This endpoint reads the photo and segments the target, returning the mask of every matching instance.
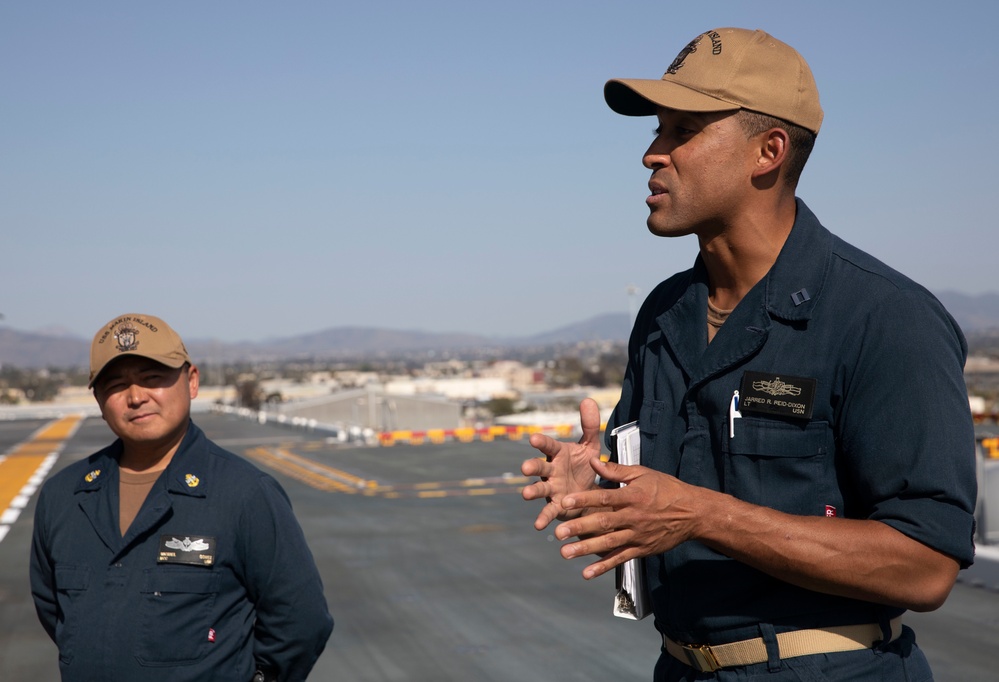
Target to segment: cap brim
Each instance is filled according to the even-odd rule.
[[[654,116],[658,107],[663,107],[683,111],[707,112],[736,110],[742,108],[739,104],[718,99],[691,89],[680,84],[663,80],[641,79],[612,79],[605,84],[604,92],[605,100],[612,110],[620,114],[630,116]]]
[[[125,351],[116,357],[111,359],[98,369],[94,376],[88,383],[88,389],[92,389],[102,373],[118,360],[123,357],[130,356],[134,356],[143,357],[159,363],[171,369],[177,369],[181,367],[186,363],[191,362],[190,358],[179,354],[163,355],[137,352],[135,351]]]

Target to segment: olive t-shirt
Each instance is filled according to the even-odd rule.
[[[120,479],[119,494],[120,501],[119,510],[119,519],[120,531],[123,536],[138,513],[146,497],[162,471],[135,473],[127,472],[119,470]]]

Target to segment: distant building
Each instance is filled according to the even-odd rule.
[[[385,385],[386,394],[397,396],[438,395],[453,400],[464,400],[487,401],[496,397],[514,397],[515,395],[506,379],[498,377],[453,377],[451,378],[411,378],[389,380]]]
[[[543,369],[528,367],[521,362],[509,360],[496,361],[488,367],[481,370],[480,375],[484,377],[499,377],[505,379],[513,390],[520,392],[545,390],[545,373]]]
[[[461,426],[461,404],[439,396],[392,394],[379,385],[372,383],[363,388],[349,390],[278,405],[271,409],[269,413],[291,419],[298,418],[313,420],[319,425],[329,426],[370,428],[379,431],[440,429],[453,429]]]

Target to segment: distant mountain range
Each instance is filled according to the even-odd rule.
[[[941,292],[936,295],[956,320],[968,336],[986,332],[994,332],[999,330],[999,293],[988,293],[977,295],[969,295],[956,292]]]
[[[399,356],[423,354],[431,351],[454,352],[474,351],[495,354],[505,349],[518,350],[599,341],[624,342],[631,328],[626,313],[607,313],[570,325],[532,336],[499,338],[480,335],[362,327],[338,327],[301,335],[256,342],[226,342],[208,339],[189,339],[187,344],[192,356],[199,362],[274,361],[301,359],[325,359]],[[40,332],[23,332],[0,325],[0,365],[28,368],[51,367],[86,367],[89,361],[89,340],[69,335],[57,328]],[[969,337],[999,331],[999,293],[970,295],[954,292],[940,292],[938,296]]]
[[[504,349],[522,349],[598,341],[625,341],[630,331],[628,317],[625,313],[607,313],[584,321],[532,336],[499,338],[482,335],[359,327],[338,327],[301,335],[256,342],[227,342],[208,339],[188,339],[185,344],[194,359],[201,362],[275,361],[302,359],[371,358],[425,354],[430,351],[455,352],[469,351],[498,353]],[[53,367],[67,368],[86,367],[89,362],[89,340],[67,335],[59,329],[53,334],[37,332],[24,332],[0,326],[0,365],[28,368]]]

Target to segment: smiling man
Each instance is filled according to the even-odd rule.
[[[967,345],[956,323],[930,292],[830,233],[794,193],[823,118],[812,72],[797,51],[764,32],[724,27],[698,36],[681,51],[660,80],[622,79],[606,83],[605,100],[614,111],[629,116],[657,116],[659,125],[642,162],[650,172],[647,228],[658,237],[696,236],[700,252],[692,268],[666,279],[647,298],[634,325],[621,399],[607,424],[607,444],[616,460],[612,430],[635,422],[641,437],[641,467],[600,461],[600,416],[595,402],[581,404],[582,441],[570,445],[536,433],[530,443],[545,456],[524,461],[522,472],[541,479],[525,488],[524,498],[547,500],[534,525],[539,531],[555,520],[564,558],[598,555],[582,574],[590,579],[640,557],[663,645],[655,680],[930,679],[931,674],[911,629],[900,623],[905,610],[933,610],[944,602],[960,570],[973,562],[973,512],[976,494],[973,426],[963,376]]]
[[[66,467],[43,486],[36,509],[31,564],[31,587],[40,622],[58,647],[62,680],[112,682],[201,680],[251,682],[304,680],[320,655],[333,627],[316,566],[284,491],[275,479],[209,441],[190,418],[191,402],[199,392],[199,373],[180,338],[163,320],[149,315],[129,314],[115,318],[96,333],[91,348],[90,383],[104,419],[118,440],[89,458]]]

